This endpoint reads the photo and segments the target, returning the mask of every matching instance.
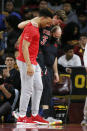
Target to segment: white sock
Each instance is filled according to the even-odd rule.
[[[21,117],[25,117],[25,115],[18,115]]]
[[[36,114],[32,114],[34,117],[38,115]]]

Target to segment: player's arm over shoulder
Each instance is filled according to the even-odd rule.
[[[20,29],[24,29],[27,24],[31,22],[33,26],[37,27],[37,23],[34,22],[36,18],[32,18],[34,19],[24,21],[18,24],[18,28]]]

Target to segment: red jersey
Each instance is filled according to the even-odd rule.
[[[39,46],[39,40],[40,36],[39,32],[39,28],[34,26],[30,23],[28,24],[27,25],[24,29],[23,33],[22,33],[20,42],[19,47],[19,54],[17,58],[19,60],[25,62],[24,56],[23,55],[22,48],[23,40],[25,40],[31,43],[30,44],[30,45],[28,49],[29,51],[29,53],[31,64],[37,65],[37,63],[36,59],[38,54]]]

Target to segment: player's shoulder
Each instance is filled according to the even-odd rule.
[[[25,26],[27,27],[31,27],[32,25],[32,23],[30,22]]]
[[[25,26],[24,31],[24,32],[28,32],[33,30],[33,27],[31,23],[30,22]]]

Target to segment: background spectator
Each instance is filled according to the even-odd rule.
[[[12,104],[13,104],[15,96],[15,91],[13,86],[9,83],[7,82],[6,84],[4,81],[2,72],[0,72],[0,120],[1,118],[0,122],[2,122],[2,118],[1,120],[2,116],[4,117],[4,122],[12,122],[11,119]],[[10,116],[10,120],[9,118]]]
[[[15,44],[17,40],[21,33],[21,30],[17,27],[20,22],[21,22],[19,18],[16,16],[11,15],[7,17],[6,18],[6,23],[7,29],[11,28],[10,29],[8,32],[7,45],[7,47],[6,52],[9,53],[9,52],[13,54],[15,53]],[[15,24],[14,22],[15,20]]]
[[[62,5],[61,0],[56,1],[58,0],[52,1],[54,0],[48,0],[48,8],[49,8],[54,12],[61,9],[62,7]]]
[[[14,15],[18,17],[20,20],[21,18],[21,17],[20,13],[16,12],[15,9],[14,2],[11,0],[7,0],[5,4],[5,11],[3,12],[1,12],[7,16],[10,15]]]
[[[58,63],[58,67],[60,72],[63,73],[63,72],[71,73],[71,68],[74,67],[81,66],[81,61],[79,56],[75,54],[74,53],[74,47],[70,45],[68,45],[65,49],[65,54],[60,57],[59,56]],[[65,70],[66,71],[64,71],[64,70]]]
[[[4,80],[7,81],[8,81],[13,85],[16,90],[17,88],[19,92],[21,88],[20,74],[18,70],[16,69],[15,68],[15,61],[16,63],[15,58],[12,54],[7,54],[5,58],[5,63],[7,68],[3,71]]]
[[[78,55],[80,57],[82,65],[84,66],[83,58],[86,42],[87,44],[87,33],[82,33],[81,32],[79,41],[78,46],[77,44],[74,48],[74,53]]]
[[[72,7],[70,2],[65,1],[63,4],[63,9],[65,12],[67,16],[67,19],[66,24],[70,23],[68,22],[73,22],[77,23],[78,22],[77,15],[75,12],[76,11],[73,11]]]
[[[78,44],[78,42],[80,35],[80,30],[78,24],[74,22],[71,22],[67,24],[63,30],[63,33],[61,38],[62,46],[63,47],[67,46],[65,45],[68,44],[73,45]]]
[[[80,33],[87,33],[87,13],[84,11],[79,11],[78,16],[78,24],[80,28]]]

